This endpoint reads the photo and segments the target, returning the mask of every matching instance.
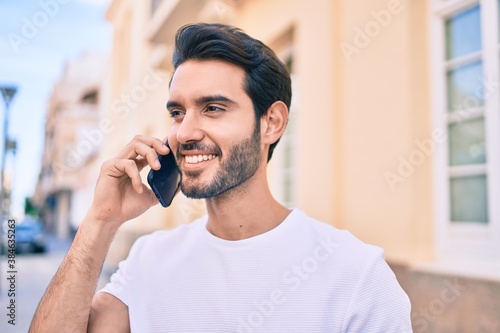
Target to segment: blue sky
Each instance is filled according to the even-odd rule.
[[[13,84],[18,87],[18,91],[11,104],[8,136],[16,139],[18,147],[16,155],[9,154],[6,167],[9,173],[13,174],[13,193],[12,216],[21,218],[24,207],[24,198],[33,194],[40,170],[41,158],[43,150],[45,116],[49,98],[54,83],[61,77],[63,68],[68,59],[75,58],[87,51],[107,54],[111,51],[112,30],[111,25],[103,19],[110,0],[0,0],[0,86]],[[2,99],[0,97],[0,132],[3,138],[3,120],[5,109]],[[4,144],[0,142],[0,153]]]

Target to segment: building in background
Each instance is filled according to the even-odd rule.
[[[282,202],[302,209],[315,218],[350,231],[364,241],[384,248],[386,257],[412,301],[415,332],[500,332],[500,181],[499,0],[428,0],[424,1],[386,0],[365,1],[355,0],[167,0],[146,1],[112,0],[106,18],[115,26],[109,85],[103,100],[103,119],[113,128],[105,133],[101,160],[115,155],[136,133],[165,138],[170,124],[164,105],[168,98],[168,83],[173,70],[170,63],[175,33],[180,26],[192,22],[219,22],[235,25],[272,47],[292,71],[294,96],[290,125],[269,166],[272,190]],[[115,239],[106,262],[105,273],[112,271],[138,236],[159,228],[170,228],[182,223],[188,223],[204,212],[203,203],[178,195],[170,209],[155,207],[142,216],[124,225]]]
[[[83,54],[80,58],[70,60],[67,64],[60,81],[55,84],[49,103],[45,127],[45,142],[41,170],[34,197],[34,202],[41,208],[43,221],[47,229],[61,239],[65,239],[75,231],[90,205],[99,169],[98,155],[103,139],[99,126],[102,117],[100,107],[101,86],[106,72],[107,60],[104,56],[93,54]]]

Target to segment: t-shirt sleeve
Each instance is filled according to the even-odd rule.
[[[408,297],[399,284],[393,272],[385,261],[382,249],[378,248],[368,261],[366,267],[361,275],[350,302],[347,310],[342,332],[349,333],[359,332],[368,333],[412,333],[411,320],[411,305]]]
[[[133,279],[133,273],[137,270],[137,266],[142,248],[145,242],[146,237],[139,237],[133,245],[127,258],[119,263],[118,270],[110,276],[110,280],[99,292],[106,292],[120,299],[125,305],[129,306],[130,297],[129,292],[131,287],[130,285]]]

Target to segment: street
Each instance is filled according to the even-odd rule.
[[[45,290],[60,264],[69,246],[69,241],[59,241],[54,239],[50,239],[48,251],[43,254],[17,254],[15,260],[15,270],[14,279],[7,266],[7,259],[5,255],[1,257],[0,274],[0,284],[1,288],[0,293],[0,332],[13,333],[26,333],[28,329],[34,313],[39,302]],[[9,296],[9,290],[15,292],[15,297]],[[10,282],[15,282],[15,288]]]

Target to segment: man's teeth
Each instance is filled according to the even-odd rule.
[[[190,164],[193,164],[198,163],[204,161],[210,160],[216,157],[216,155],[212,154],[208,155],[196,155],[190,156],[192,155],[186,155],[185,158],[186,162]]]

